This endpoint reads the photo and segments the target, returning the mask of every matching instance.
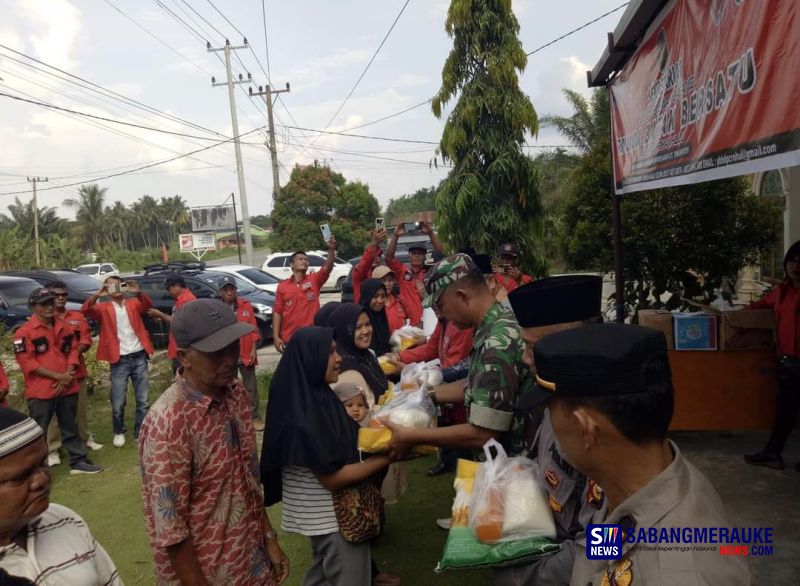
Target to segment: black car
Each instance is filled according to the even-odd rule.
[[[167,314],[171,314],[174,301],[167,292],[164,286],[165,278],[171,274],[178,273],[184,278],[186,285],[197,298],[219,298],[219,280],[224,276],[233,277],[237,283],[238,294],[252,303],[263,344],[272,339],[272,313],[275,297],[271,293],[258,289],[235,275],[205,269],[205,263],[176,263],[148,265],[143,275],[132,275],[121,278],[126,281],[133,280],[138,282],[143,292],[150,297],[155,308]],[[145,316],[145,325],[155,346],[163,349],[168,343],[169,325]]]
[[[26,277],[0,275],[0,319],[6,330],[13,331],[25,323],[32,314],[28,306],[28,298],[32,291],[41,287],[41,283]],[[93,336],[97,335],[99,331],[99,326],[94,320],[88,319],[89,326]],[[67,302],[67,310],[80,310],[80,304],[73,302]]]
[[[9,271],[3,274],[32,279],[43,286],[52,281],[62,281],[67,285],[68,301],[77,304],[82,304],[101,288],[101,283],[93,278],[73,270],[65,269],[59,269],[57,270],[41,270]]]

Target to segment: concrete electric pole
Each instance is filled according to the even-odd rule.
[[[273,203],[280,194],[279,171],[279,166],[277,156],[277,148],[274,129],[273,112],[274,102],[272,98],[272,94],[277,94],[290,92],[290,84],[286,83],[285,89],[281,90],[271,90],[270,85],[266,85],[264,89],[259,85],[258,92],[254,92],[251,86],[249,89],[250,96],[263,96],[267,106],[269,133],[269,147],[271,156],[273,180]]]
[[[28,177],[27,181],[33,184],[33,197],[32,201],[34,229],[35,251],[35,260],[37,268],[41,267],[41,262],[38,225],[38,215],[37,192],[36,188],[38,182],[48,182],[48,178],[32,177],[34,178]]]
[[[224,52],[226,69],[227,81],[218,84],[212,76],[212,87],[228,86],[228,91],[231,114],[238,179],[245,245],[246,263],[252,266],[254,261],[249,212],[248,208],[239,134],[234,93],[234,84],[251,83],[251,76],[248,72],[247,79],[243,79],[241,73],[238,80],[234,80],[231,71],[231,51],[247,48],[247,39],[243,40],[243,46],[232,47],[227,39],[223,48],[213,48],[207,43],[207,52]]]

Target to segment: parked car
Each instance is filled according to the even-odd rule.
[[[52,281],[62,281],[67,285],[68,301],[79,304],[82,304],[91,296],[100,289],[100,285],[97,280],[74,270],[64,269],[57,270],[41,270],[9,271],[4,274],[22,277],[26,277],[32,279],[43,286]]]
[[[271,293],[274,295],[277,291],[277,287],[281,280],[277,277],[261,269],[246,265],[227,265],[223,266],[214,266],[212,270],[227,273],[238,276],[255,287]]]
[[[132,275],[123,277],[126,281],[133,280],[138,282],[143,292],[150,297],[155,308],[167,314],[171,314],[174,301],[165,290],[164,283],[167,276],[178,272],[184,279],[187,286],[197,298],[215,298],[219,296],[219,280],[228,273],[205,269],[205,262],[192,263],[175,262],[173,263],[148,265],[143,274]],[[253,304],[256,319],[264,344],[272,338],[272,313],[275,297],[270,293],[257,288],[236,275],[231,275],[236,282],[239,295],[245,298]],[[164,348],[168,345],[169,325],[145,316],[144,323],[156,348]]]
[[[263,270],[283,280],[290,278],[292,274],[290,263],[290,259],[293,253],[289,252],[280,252],[269,255],[262,267]],[[346,279],[348,274],[353,268],[351,264],[346,261],[339,259],[342,262],[335,262],[333,269],[322,290],[341,290],[342,285]],[[324,255],[313,251],[307,253],[309,261],[309,273],[313,273],[319,271],[326,261],[327,253]]]
[[[74,270],[78,272],[89,276],[102,283],[107,278],[111,276],[118,276],[121,274],[115,264],[111,263],[92,263],[90,264],[85,264],[75,267]]]
[[[28,306],[28,299],[32,291],[41,287],[40,283],[29,278],[13,276],[0,275],[0,320],[6,329],[13,331],[23,324],[32,314]],[[99,325],[93,320],[87,319],[93,336],[99,334]],[[67,310],[80,310],[80,304],[67,301]]]

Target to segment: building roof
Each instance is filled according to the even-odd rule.
[[[599,61],[591,71],[587,71],[587,79],[589,87],[605,86],[611,81],[616,73],[621,70],[632,56],[640,44],[650,25],[667,5],[670,0],[631,0],[613,32],[608,33],[607,44]]]

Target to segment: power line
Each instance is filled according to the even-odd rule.
[[[266,18],[265,0],[262,0],[262,16],[265,44],[266,53],[267,75],[268,80],[271,77],[268,40]]]
[[[527,56],[530,56],[550,46],[595,23],[627,6],[630,2],[626,2],[621,5],[578,27],[543,45],[528,53]]]
[[[187,7],[210,27],[218,34],[219,34],[222,39],[226,39],[228,37],[223,33],[204,17],[194,8],[185,0],[180,1],[187,6]]]
[[[91,178],[81,181],[63,185],[57,187],[40,189],[40,191],[44,191],[52,189],[70,187],[83,184],[89,182],[93,182],[130,174],[146,169],[165,164],[203,152],[233,141],[238,137],[233,137],[218,142],[214,144],[166,159],[146,164],[130,170],[109,174],[104,176]],[[17,195],[29,192],[27,191],[6,192],[0,193],[0,196]],[[263,129],[265,127],[260,127],[242,134],[238,138],[243,137]]]
[[[373,125],[378,123],[401,115],[425,105],[430,103],[432,99],[428,99],[420,103],[400,111],[369,122],[347,128],[342,130],[342,132],[348,132],[352,130],[358,129]]]
[[[285,128],[330,135],[346,136],[346,137],[386,141],[391,142],[438,145],[439,141],[416,140],[369,136],[357,134],[352,134],[339,131],[334,131],[304,128],[296,126],[284,125]]]

